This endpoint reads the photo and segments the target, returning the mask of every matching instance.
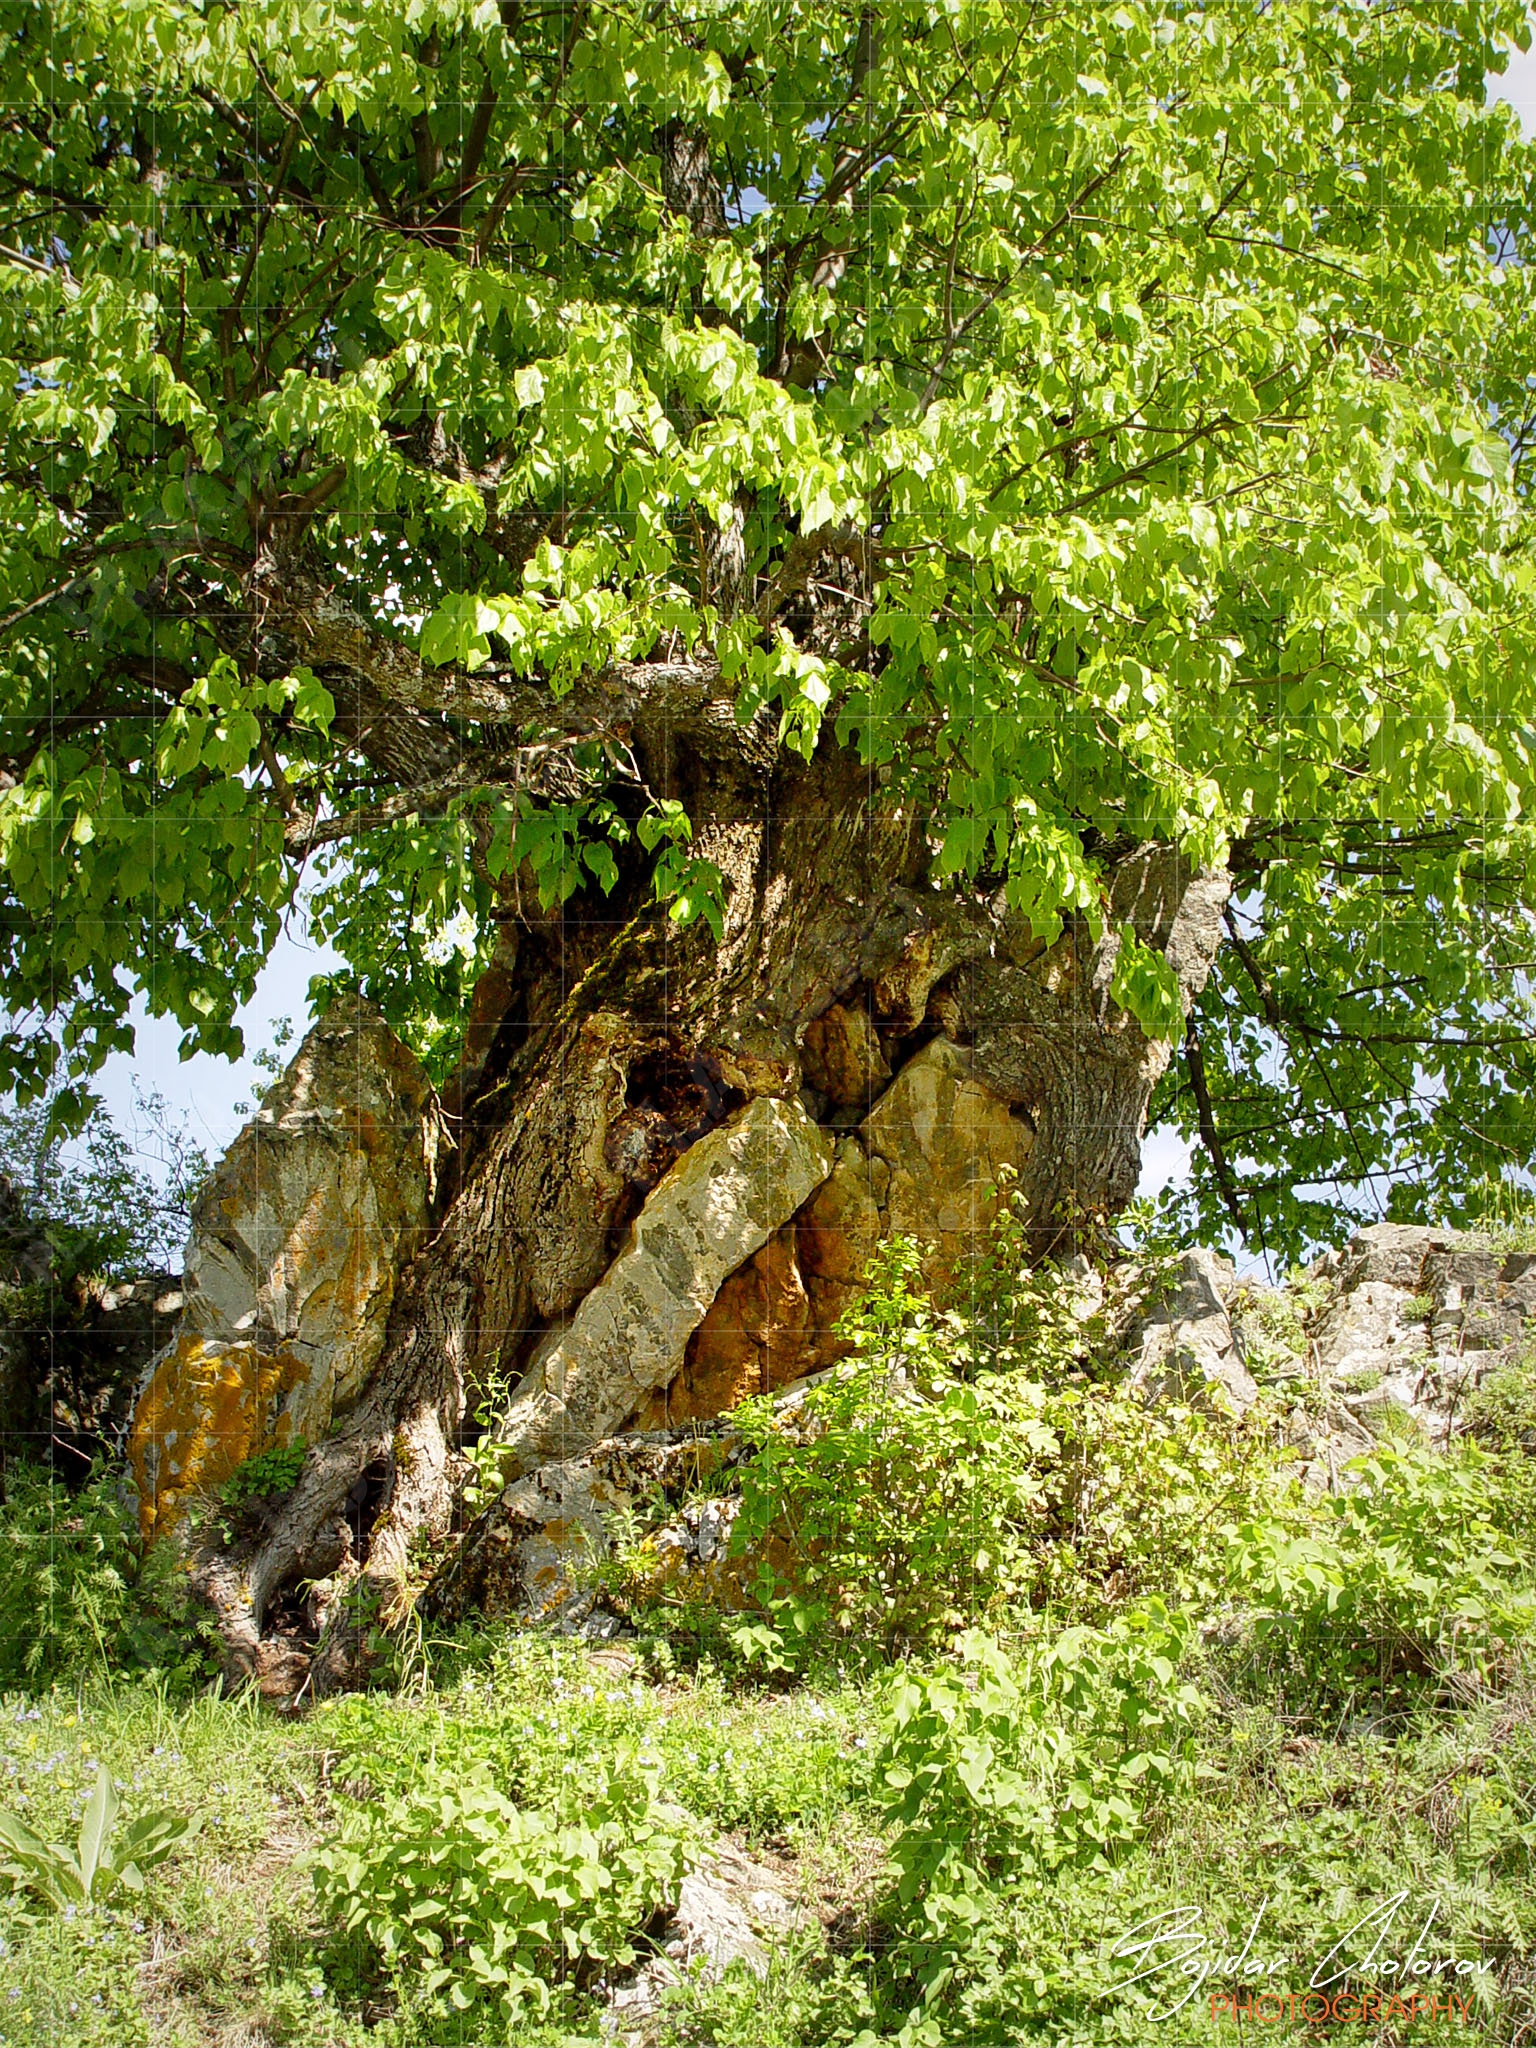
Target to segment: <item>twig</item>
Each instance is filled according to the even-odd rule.
[[[1211,1160],[1223,1200],[1245,1246],[1250,1242],[1247,1224],[1229,1163],[1217,1132],[1201,1046],[1192,1014],[1186,1021],[1185,1042],[1186,1062],[1196,1103],[1199,1132]]]

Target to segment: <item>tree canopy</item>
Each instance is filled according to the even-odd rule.
[[[1399,1213],[1445,1207],[1487,1171],[1523,1169],[1536,1146],[1530,840],[1536,632],[1524,459],[1533,424],[1532,154],[1483,81],[1528,34],[1523,1],[881,0],[55,0],[0,8],[0,947],[11,1018],[0,1073],[25,1093],[128,1044],[135,991],[202,1050],[237,1050],[233,1019],[300,888],[367,993],[446,1065],[471,980],[523,890],[578,911],[636,875],[683,920],[719,918],[721,876],[691,850],[686,804],[651,793],[629,744],[638,720],[771,717],[777,746],[857,748],[879,798],[925,815],[942,885],[1005,892],[1048,935],[1065,915],[1099,918],[1115,849],[1161,839],[1235,875],[1228,947],[1186,1031],[1166,961],[1128,944],[1116,992],[1150,1030],[1183,1040],[1158,1107],[1203,1141],[1196,1206],[1280,1250],[1326,1229],[1329,1184],[1394,1182]]]

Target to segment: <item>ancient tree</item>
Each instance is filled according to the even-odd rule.
[[[379,1008],[435,1082],[423,1210],[377,1351],[256,1553],[208,1581],[234,1650],[254,1657],[271,1599],[321,1554],[361,1473],[383,1474],[368,1569],[386,1578],[447,1511],[468,1399],[501,1380],[530,1461],[675,1398],[662,1364],[635,1378],[630,1416],[586,1390],[583,1344],[633,1281],[636,1325],[688,1341],[692,1413],[723,1397],[704,1302],[644,1295],[647,1200],[696,1155],[712,1161],[737,1320],[798,1333],[769,1373],[822,1358],[863,1246],[895,1227],[938,1241],[952,1274],[983,1217],[985,1166],[1015,1169],[1042,1255],[1116,1214],[1132,1193],[1149,1104],[1200,1137],[1206,1206],[1282,1248],[1309,1227],[1309,1186],[1406,1168],[1430,1128],[1486,1167],[1531,1155],[1526,838],[1534,642],[1523,484],[1532,288],[1515,243],[1534,216],[1531,159],[1481,83],[1521,5],[1432,0],[1412,9],[984,5],[336,0],[140,8],[61,0],[12,12],[3,29],[4,549],[0,565],[0,840],[9,1082],[25,1091],[122,1046],[134,991],[217,1051],[297,892]],[[877,1123],[901,1081],[975,1143],[960,1214],[924,1211],[930,1158]]]

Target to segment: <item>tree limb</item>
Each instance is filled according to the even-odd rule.
[[[925,416],[937,394],[948,366],[961,342],[974,325],[1018,279],[1024,266],[1040,254],[1083,204],[1115,176],[1128,157],[1128,149],[1122,147],[1106,168],[1087,183],[1025,253],[1018,262],[948,335],[942,354],[927,383],[919,403],[919,417]]]
[[[1223,1201],[1245,1245],[1249,1242],[1248,1228],[1234,1178],[1217,1131],[1201,1045],[1193,1013],[1186,1019],[1185,1056],[1197,1109],[1198,1127],[1202,1141],[1211,1160]]]

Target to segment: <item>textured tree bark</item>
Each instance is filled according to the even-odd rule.
[[[1109,1218],[1133,1192],[1146,1104],[1171,1048],[1150,1041],[1108,995],[1121,922],[1173,961],[1187,999],[1202,985],[1215,950],[1227,879],[1196,876],[1167,848],[1128,849],[1111,865],[1105,939],[1075,923],[1045,947],[996,898],[932,885],[923,821],[884,797],[875,777],[829,743],[808,764],[781,754],[772,767],[739,738],[710,749],[693,721],[681,741],[661,721],[646,735],[645,774],[655,793],[682,798],[695,822],[695,843],[727,876],[726,926],[718,946],[701,921],[684,929],[623,884],[614,901],[571,902],[561,917],[531,918],[507,941],[477,1005],[449,1108],[458,1115],[459,1170],[437,1233],[401,1280],[382,1357],[363,1398],[340,1432],[312,1451],[299,1485],[252,1556],[204,1558],[199,1582],[216,1609],[234,1675],[261,1675],[264,1628],[280,1589],[337,1567],[356,1596],[340,1604],[311,1672],[318,1691],[355,1672],[364,1617],[399,1609],[418,1532],[441,1535],[452,1514],[464,1414],[486,1388],[514,1386],[546,1331],[563,1324],[611,1265],[646,1197],[680,1154],[756,1095],[800,1096],[805,1028],[840,1000],[867,1008],[891,1072],[939,1032],[970,1048],[974,1073],[1035,1128],[1024,1184],[1040,1252],[1056,1250],[1072,1230]],[[383,1492],[362,1559],[348,1559],[342,1504],[368,1470],[383,1471]]]

